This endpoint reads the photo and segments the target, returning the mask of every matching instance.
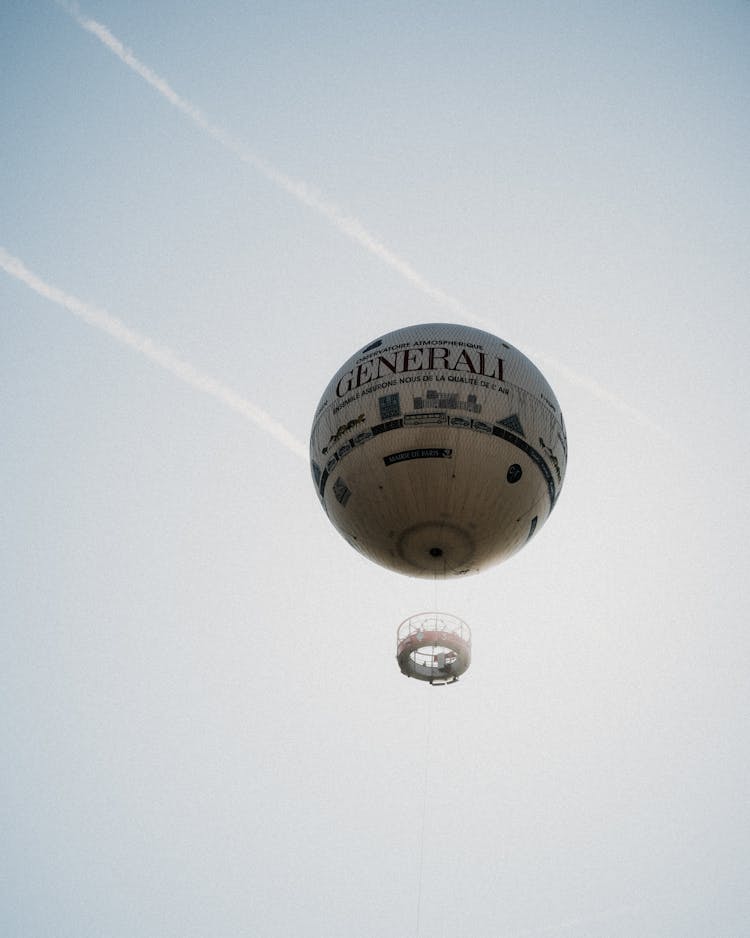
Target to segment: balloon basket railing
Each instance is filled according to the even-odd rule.
[[[438,685],[452,684],[468,669],[471,659],[471,633],[469,627],[461,620],[449,614],[432,612],[414,615],[402,622],[397,631],[397,659],[401,672],[408,677]]]

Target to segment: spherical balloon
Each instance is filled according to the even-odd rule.
[[[312,428],[310,446],[313,481],[328,518],[349,543],[374,562],[406,575],[434,577],[473,574],[514,554],[541,528],[555,505],[564,479],[567,454],[565,427],[559,405],[547,381],[533,363],[510,344],[486,332],[466,326],[440,323],[410,326],[378,338],[353,355],[334,376],[321,399]]]

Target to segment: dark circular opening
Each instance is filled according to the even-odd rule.
[[[443,555],[443,550],[438,547],[434,547],[429,550],[430,555],[434,557],[439,557]]]

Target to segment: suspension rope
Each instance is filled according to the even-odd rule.
[[[432,687],[426,694],[427,699],[425,710],[425,749],[421,827],[419,849],[419,871],[417,897],[415,938],[419,938],[424,861],[424,854],[427,806],[428,780],[430,761],[431,713]]]

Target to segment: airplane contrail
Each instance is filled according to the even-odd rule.
[[[305,181],[290,177],[260,157],[246,145],[232,136],[224,127],[214,123],[194,104],[182,96],[162,77],[142,61],[103,24],[82,14],[77,6],[64,0],[55,1],[75,20],[82,29],[95,37],[130,69],[145,81],[170,104],[183,114],[196,126],[242,162],[252,167],[272,183],[309,208],[323,216],[347,237],[360,245],[395,271],[422,293],[461,318],[493,333],[497,331],[494,324],[474,314],[459,300],[435,285],[375,236],[356,218],[347,213]],[[589,377],[579,375],[567,366],[547,356],[537,355],[539,361],[543,358],[571,383],[586,390],[605,404],[615,408],[625,415],[665,436],[666,432],[656,422]]]
[[[557,359],[536,349],[524,345],[524,352],[536,364],[557,372],[571,385],[581,388],[604,403],[616,409],[634,421],[671,441],[671,437],[660,424],[588,376],[581,375]],[[495,333],[497,328],[493,323],[468,311],[464,313],[464,318],[483,330]]]
[[[348,214],[306,182],[288,176],[260,157],[246,145],[232,136],[225,128],[212,122],[198,107],[175,91],[167,81],[144,63],[103,24],[83,15],[76,6],[57,0],[58,4],[87,32],[94,36],[126,65],[193,123],[241,161],[253,167],[271,182],[305,205],[321,214],[343,233],[397,272],[424,294],[458,314],[465,315],[467,311],[461,302],[434,285],[365,228],[361,222]]]
[[[0,268],[44,298],[64,308],[88,324],[104,332],[116,341],[135,350],[145,357],[190,386],[214,398],[230,409],[248,419],[294,454],[307,462],[307,448],[290,433],[285,427],[269,414],[243,397],[233,389],[200,370],[167,347],[129,327],[121,320],[105,310],[84,302],[59,288],[46,282],[31,270],[18,258],[12,255],[0,246]]]

